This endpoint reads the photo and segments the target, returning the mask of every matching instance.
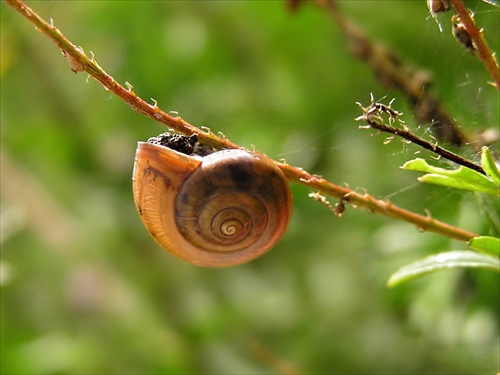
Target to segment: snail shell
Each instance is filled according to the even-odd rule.
[[[281,170],[267,157],[242,150],[223,150],[203,157],[186,155],[164,146],[142,142],[138,142],[133,175],[133,186],[134,200],[139,214],[144,224],[155,240],[166,250],[187,262],[206,267],[224,267],[243,263],[260,256],[272,248],[286,230],[291,214],[292,200],[288,182]]]

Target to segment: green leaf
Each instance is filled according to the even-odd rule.
[[[407,162],[400,168],[407,170],[413,170],[423,172],[428,172],[428,174],[420,177],[418,181],[432,183],[455,188],[482,192],[494,195],[500,196],[500,188],[495,182],[486,176],[474,170],[461,166],[454,170],[449,170],[432,166],[427,163],[424,159],[418,158]]]
[[[481,159],[481,164],[487,175],[489,177],[498,185],[500,185],[500,174],[499,170],[491,153],[491,152],[488,147],[484,146],[483,146],[482,150]]]
[[[390,276],[387,284],[390,288],[410,280],[442,269],[459,268],[478,268],[500,272],[500,259],[489,255],[482,254],[472,251],[451,251],[430,256],[412,263],[401,268]]]
[[[468,246],[475,250],[480,252],[487,253],[495,255],[500,256],[500,238],[493,237],[489,236],[481,236],[472,238]]]

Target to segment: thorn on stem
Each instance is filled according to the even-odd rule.
[[[324,180],[324,177],[321,175],[317,174],[313,174],[313,177],[319,180]]]
[[[383,144],[385,145],[388,144],[394,140],[395,136],[394,135],[389,137],[388,137],[384,140]]]

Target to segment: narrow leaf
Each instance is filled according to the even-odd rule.
[[[476,237],[471,239],[468,246],[475,250],[480,252],[492,254],[500,257],[500,238],[493,237],[489,236],[482,236]]]
[[[417,179],[421,182],[431,183],[464,190],[484,192],[485,193],[495,195],[499,192],[494,186],[488,185],[481,185],[467,182],[467,180],[463,179],[459,179],[443,175],[429,173],[422,176]]]
[[[437,184],[450,187],[473,191],[477,191],[500,196],[500,190],[498,185],[485,175],[471,169],[461,166],[454,170],[449,170],[432,166],[427,163],[424,159],[418,158],[407,162],[400,168],[407,170],[412,170],[429,173],[419,178],[420,181],[424,182]]]
[[[481,164],[487,175],[489,177],[498,185],[500,185],[500,174],[499,170],[491,153],[488,147],[483,146],[482,150],[481,159]]]
[[[477,268],[500,272],[500,259],[489,255],[482,254],[472,251],[451,251],[430,256],[412,263],[401,268],[390,276],[387,284],[390,288],[410,280],[442,269],[459,268]]]

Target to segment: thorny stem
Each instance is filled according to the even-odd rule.
[[[500,71],[496,60],[485,39],[481,30],[479,30],[469,12],[461,0],[450,0],[460,18],[460,20],[463,24],[467,32],[473,41],[478,52],[478,56],[486,67],[494,82],[497,89],[500,90]]]
[[[185,121],[178,116],[174,117],[161,110],[156,104],[150,105],[134,93],[130,84],[126,89],[118,83],[99,66],[93,58],[89,59],[82,50],[74,45],[52,24],[46,22],[20,0],[3,0],[35,25],[37,30],[41,32],[49,38],[70,57],[76,60],[80,65],[82,69],[99,82],[108,90],[121,98],[135,111],[145,115],[168,126],[176,132],[186,135],[197,134],[200,142],[220,149],[229,148],[241,148],[238,145],[224,138],[219,137],[209,131],[203,131]],[[297,167],[291,166],[284,162],[274,162],[281,169],[289,180],[319,191],[323,194],[338,198],[344,203],[349,203],[356,207],[363,207],[371,212],[412,223],[420,230],[433,232],[456,240],[467,241],[479,235],[434,219],[429,215],[423,216],[398,207],[387,201],[377,199],[366,193],[360,194],[348,188],[336,185],[319,176],[313,175]]]
[[[401,129],[385,124],[379,115],[371,115],[368,113],[370,108],[374,105],[381,105],[377,103],[373,103],[367,108],[362,108],[364,114],[355,119],[358,120],[362,120],[369,125],[369,127],[388,133],[396,135],[422,147],[423,148],[432,152],[446,159],[476,171],[486,176],[486,173],[482,167],[440,146],[436,143],[432,143],[414,134],[407,126],[403,124],[403,128]],[[376,121],[377,118],[380,121]]]
[[[385,87],[397,89],[406,96],[413,109],[415,117],[421,124],[430,124],[431,129],[438,140],[443,141],[455,146],[461,146],[469,143],[466,134],[461,131],[453,118],[443,108],[438,99],[429,91],[432,84],[432,77],[430,73],[422,69],[417,68],[405,61],[393,51],[381,43],[373,40],[363,33],[359,27],[344,17],[336,0],[314,0],[315,4],[324,10],[338,26],[345,37],[350,52],[357,58],[367,63],[373,71],[380,84]]]
[[[126,88],[118,83],[99,66],[93,57],[89,58],[80,47],[74,46],[52,23],[48,23],[20,0],[5,0],[5,2],[34,24],[37,30],[51,39],[64,53],[67,59],[72,59],[80,64],[83,70],[100,83],[108,90],[124,100],[135,112],[143,114],[170,127],[180,133],[189,135],[196,134],[206,144],[210,146],[222,148],[239,148],[239,146],[233,143],[228,140],[217,137],[209,131],[204,131],[188,123],[178,116],[173,116],[164,112],[164,111],[157,107],[157,103],[153,100],[153,104],[148,103],[134,93],[132,85],[126,83]]]

